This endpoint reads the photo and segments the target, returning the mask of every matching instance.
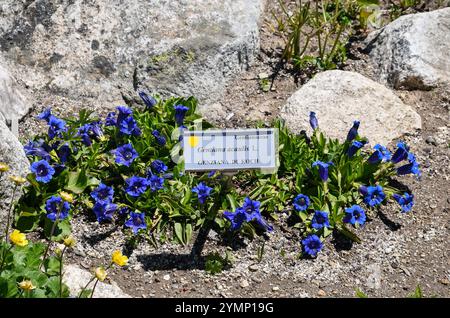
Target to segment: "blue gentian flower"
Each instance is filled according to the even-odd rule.
[[[78,128],[78,132],[77,135],[81,137],[82,141],[82,143],[86,146],[91,146],[92,143],[89,132],[90,133],[91,126],[90,124],[86,124]]]
[[[38,141],[40,142],[30,141],[24,146],[25,155],[30,156],[36,156],[48,161],[52,160],[50,155],[49,152],[52,149],[46,145],[43,140]]]
[[[382,203],[386,197],[383,191],[383,188],[379,185],[375,186],[370,186],[365,188],[366,193],[364,198],[364,202],[371,207],[373,207]]]
[[[109,112],[105,120],[105,126],[116,126],[117,124],[116,117],[116,113],[114,112]]]
[[[175,121],[179,127],[180,126],[183,125],[184,118],[186,114],[186,113],[189,109],[189,108],[183,105],[176,105],[174,106],[175,112]]]
[[[349,208],[345,208],[345,213],[346,213],[343,219],[343,222],[352,224],[353,225],[358,224],[361,226],[365,223],[366,219],[366,216],[364,210],[358,205],[354,205]]]
[[[47,183],[51,180],[55,172],[54,168],[45,160],[39,160],[41,161],[33,162],[31,165],[31,170],[35,175],[36,179],[38,182]]]
[[[365,143],[363,142],[357,141],[353,141],[351,145],[348,149],[347,154],[350,158],[353,157],[356,152],[363,147]]]
[[[164,188],[164,178],[160,177],[156,175],[151,175],[148,179],[148,183],[152,192],[154,192],[160,190]]]
[[[212,188],[207,186],[202,182],[200,182],[197,186],[192,189],[193,194],[194,193],[197,193],[199,202],[202,204],[204,204],[207,198],[209,197],[212,190]]]
[[[421,173],[419,167],[420,169],[420,167],[414,155],[415,154],[410,153],[409,152],[408,157],[409,164],[404,165],[398,168],[397,170],[397,174],[399,175],[414,174],[419,177],[420,177]]]
[[[111,153],[115,155],[115,163],[123,165],[129,167],[132,163],[138,156],[138,154],[134,148],[133,147],[131,143],[129,143],[121,146],[111,151]]]
[[[375,151],[372,154],[368,159],[367,161],[371,164],[376,164],[383,161],[384,162],[391,160],[391,154],[387,148],[379,144],[376,144],[374,147]]]
[[[328,179],[328,172],[329,166],[334,165],[332,162],[324,163],[326,162],[319,161],[315,161],[312,165],[312,167],[318,166],[319,168],[319,175],[323,182],[326,182]]]
[[[66,122],[63,120],[51,115],[48,123],[49,127],[48,134],[50,138],[51,139],[53,139],[55,137],[60,135],[60,133],[66,130]]]
[[[258,213],[254,213],[253,215],[253,219],[250,221],[254,221],[265,231],[271,232],[273,231],[273,227],[267,223],[261,215],[260,212]]]
[[[68,144],[66,143],[57,149],[57,154],[62,163],[66,163],[69,158],[71,154],[71,150]]]
[[[145,220],[145,214],[143,213],[139,213],[131,212],[130,214],[130,218],[125,222],[125,226],[130,228],[132,229],[134,234],[136,235],[138,233],[139,229],[146,229],[147,227]]]
[[[346,140],[349,142],[354,140],[358,134],[358,129],[360,125],[360,122],[358,121],[354,121],[353,124],[352,128],[349,131]]]
[[[315,257],[318,253],[323,248],[323,244],[320,239],[317,235],[313,234],[314,235],[310,235],[301,241],[305,252],[309,255],[313,257]]]
[[[144,102],[147,108],[151,109],[152,108],[157,104],[157,102],[153,97],[146,94],[146,93],[142,91],[138,93],[140,94],[139,95]]]
[[[130,116],[120,121],[119,126],[119,131],[124,134],[127,135],[139,136],[141,135],[141,131],[133,117]]]
[[[58,220],[62,220],[68,217],[68,214],[71,208],[69,203],[65,201],[63,201],[61,197],[57,196],[52,196],[51,198],[46,201],[45,208],[47,212],[47,218],[54,222],[58,219]]]
[[[316,115],[316,113],[314,112],[310,112],[309,118],[309,122],[312,129],[314,130],[318,128],[318,121]]]
[[[180,125],[182,126],[179,126],[180,137],[179,135],[178,140],[179,142],[183,141],[183,138],[184,130],[185,130],[189,129],[184,125]]]
[[[144,193],[147,189],[149,185],[149,181],[145,178],[140,177],[136,176],[132,176],[125,181],[126,182],[126,186],[125,190],[127,194],[133,197],[138,197]]]
[[[223,216],[232,223],[230,229],[233,231],[239,230],[243,223],[247,221],[247,218],[244,211],[241,209],[237,209],[234,213],[229,211],[224,211]]]
[[[118,112],[117,121],[118,125],[119,124],[125,119],[132,116],[133,112],[132,111],[129,107],[125,106],[119,106],[116,108]]]
[[[161,146],[164,146],[166,144],[166,140],[164,136],[162,136],[158,130],[154,130],[153,129],[152,134],[155,138],[157,143]]]
[[[165,165],[163,161],[159,160],[154,160],[151,164],[151,168],[158,174],[166,172],[168,169],[169,168]]]
[[[120,212],[118,212],[120,216],[124,216],[130,213],[130,209],[127,207],[123,207],[118,211]]]
[[[303,194],[300,194],[296,196],[293,202],[294,207],[296,211],[303,211],[307,210],[310,205],[310,200],[308,196]]]
[[[316,210],[312,220],[312,222],[311,224],[314,229],[320,229],[326,227],[328,228],[330,225],[329,223],[328,212]]]
[[[260,215],[260,209],[259,211],[260,206],[260,202],[255,200],[252,200],[248,197],[247,196],[244,200],[244,204],[243,204],[242,208],[246,214],[247,218],[247,222],[249,222],[254,219],[255,216]]]
[[[408,158],[409,147],[404,143],[403,142],[399,142],[398,144],[397,142],[397,147],[398,147],[391,159],[391,162],[395,164],[404,160]]]
[[[208,173],[208,177],[211,178],[215,175],[217,171],[213,170]]]
[[[41,120],[45,120],[47,123],[49,122],[52,115],[51,112],[51,108],[49,107],[45,109],[42,113],[37,116],[37,118]]]
[[[404,193],[404,195],[402,196],[398,194],[393,194],[393,198],[398,202],[402,209],[402,212],[410,212],[414,204],[413,198],[414,200],[414,194]]]
[[[114,195],[114,191],[113,188],[102,183],[100,183],[98,187],[94,189],[91,193],[91,196],[96,202],[101,203],[111,203],[113,200]]]
[[[93,211],[96,216],[98,222],[107,221],[111,221],[114,213],[117,209],[117,205],[109,202],[100,203],[102,202],[96,202],[93,208]]]

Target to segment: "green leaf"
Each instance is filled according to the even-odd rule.
[[[361,243],[361,239],[354,233],[348,229],[345,225],[338,225],[337,228],[339,232],[353,241],[359,243]]]
[[[38,213],[22,212],[18,215],[15,227],[22,232],[29,232],[35,230],[39,224],[40,219],[40,215]]]
[[[51,276],[58,275],[60,270],[60,262],[58,258],[53,256],[52,257],[48,257],[44,262],[44,265],[46,273]]]
[[[68,184],[65,187],[65,189],[72,192],[76,194],[80,194],[89,186],[94,186],[99,184],[100,182],[98,179],[94,178],[88,178],[85,172],[85,170],[79,170],[75,172],[69,172]]]
[[[227,194],[226,196],[228,201],[230,204],[232,211],[235,211],[237,207],[237,204],[235,196],[231,194]]]
[[[407,297],[410,298],[423,298],[423,295],[420,285],[417,285],[416,289],[415,289],[414,293],[411,294]]]
[[[176,236],[180,243],[185,244],[184,240],[183,231],[183,227],[181,223],[175,223],[174,226],[174,228]]]
[[[357,290],[355,291],[356,297],[361,298],[368,298],[368,296],[363,292],[359,289],[355,289]]]

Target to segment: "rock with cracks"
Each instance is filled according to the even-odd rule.
[[[371,144],[381,143],[385,144],[401,136],[405,133],[412,133],[417,129],[421,129],[421,118],[410,106],[406,105],[389,89],[357,73],[337,70],[320,73],[297,91],[290,97],[281,112],[281,116],[292,131],[299,133],[303,129],[311,133],[308,116],[311,111],[316,112],[321,130],[331,137],[344,140],[354,120],[362,121],[359,131],[360,135],[368,137]]]

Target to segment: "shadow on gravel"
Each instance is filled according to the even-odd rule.
[[[401,224],[395,222],[389,219],[383,212],[379,210],[378,212],[378,216],[383,223],[392,231],[396,231],[400,229],[402,227]]]
[[[84,237],[86,241],[89,245],[93,246],[109,237],[115,232],[116,232],[119,227],[120,226],[114,226],[114,227],[110,229],[105,232],[100,233],[96,234],[90,236],[84,235]]]
[[[173,269],[182,270],[189,270],[198,269],[203,270],[205,267],[205,257],[195,257],[191,254],[182,254],[160,253],[162,254],[142,255],[137,256],[137,260],[142,264],[144,270],[169,270]]]
[[[336,230],[332,232],[334,233],[333,234],[331,242],[337,251],[343,251],[343,250],[347,251],[351,249],[353,245],[353,241],[338,231]]]

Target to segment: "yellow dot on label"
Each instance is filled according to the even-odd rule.
[[[199,142],[199,138],[196,136],[190,136],[188,139],[188,144],[193,148],[197,146]]]

